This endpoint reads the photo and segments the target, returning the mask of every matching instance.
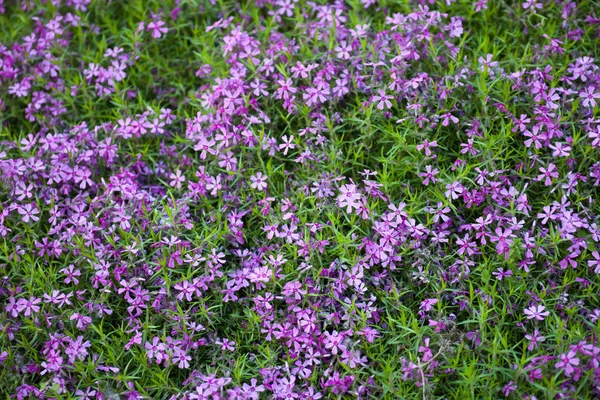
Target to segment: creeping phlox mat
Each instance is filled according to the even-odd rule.
[[[20,399],[255,399],[590,399],[600,396],[599,294],[600,256],[600,3],[595,0],[464,1],[460,0],[235,1],[229,0],[0,0],[0,398]]]

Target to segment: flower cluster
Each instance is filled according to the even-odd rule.
[[[600,309],[596,286],[600,272],[598,202],[595,195],[600,184],[600,61],[591,56],[600,42],[600,21],[589,4],[561,0],[518,4],[417,0],[406,6],[368,0],[353,3],[288,0],[261,0],[245,6],[234,2],[135,2],[129,6],[86,0],[24,1],[0,5],[0,21],[27,20],[21,29],[0,29],[0,186],[0,304],[0,378],[7,393],[15,398],[242,399],[398,398],[443,396],[536,398],[582,398],[600,395],[600,345],[597,340]],[[497,49],[511,34],[528,47]],[[503,15],[497,33],[489,22],[494,15]]]

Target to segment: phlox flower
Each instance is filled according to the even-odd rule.
[[[343,334],[339,333],[335,330],[331,333],[326,331],[324,339],[325,347],[331,351],[331,354],[338,354],[338,351],[342,351],[347,348],[342,344],[344,338]]]
[[[533,334],[527,334],[526,333],[525,338],[529,340],[530,342],[527,348],[530,352],[531,351],[538,347],[539,343],[540,342],[544,342],[546,338],[545,337],[540,335],[538,329],[535,329]]]
[[[565,375],[570,376],[574,372],[576,367],[580,364],[580,359],[575,356],[577,355],[576,351],[569,351],[568,353],[564,353],[559,356],[559,361],[554,365],[557,369],[561,368],[565,370]]]
[[[351,47],[350,45],[347,45],[345,41],[343,41],[335,48],[336,56],[342,60],[346,60],[350,59],[350,55]]]
[[[535,319],[540,321],[544,320],[545,317],[549,315],[549,311],[545,311],[544,312],[545,308],[543,305],[536,305],[524,309],[524,314],[526,315],[527,319]]]
[[[261,172],[259,172],[254,175],[250,177],[251,182],[250,186],[254,189],[261,191],[265,190],[268,186],[267,181],[267,177]]]
[[[146,352],[149,361],[151,361],[154,357],[159,364],[164,358],[164,354],[165,348],[164,344],[160,342],[160,338],[155,336],[152,340],[152,342],[146,342],[144,346],[147,351]]]
[[[538,3],[534,0],[525,0],[522,5],[522,8],[525,9],[529,9],[534,12],[535,12],[536,7],[538,9],[540,9],[543,7],[542,3]]]
[[[428,186],[430,182],[434,184],[438,181],[435,177],[439,172],[438,168],[433,168],[433,170],[431,165],[427,165],[425,168],[427,172],[419,173],[419,177],[425,178],[422,183],[426,186]]]
[[[493,56],[492,54],[488,54],[487,53],[486,58],[480,57],[479,56],[478,61],[480,65],[480,71],[482,71],[483,73],[485,66],[489,69],[491,69],[497,66],[498,66],[498,62],[494,61],[492,61]]]
[[[149,22],[146,28],[147,30],[152,32],[152,37],[156,39],[161,37],[162,35],[167,33],[168,29],[164,27],[165,23],[160,20]]]
[[[381,110],[385,109],[389,109],[393,106],[390,100],[394,99],[392,95],[387,95],[385,91],[385,89],[379,89],[378,91],[378,95],[373,96],[373,102],[380,102],[377,104],[377,108]]]
[[[594,271],[596,274],[600,274],[600,255],[598,251],[594,251],[590,254],[592,254],[593,260],[588,260],[588,266],[590,267],[594,267]]]
[[[283,150],[283,154],[287,156],[288,151],[295,148],[296,146],[293,142],[294,136],[290,134],[289,139],[285,134],[282,138],[283,144],[279,145],[279,150]]]
[[[600,99],[600,91],[596,92],[594,88],[591,86],[587,86],[583,91],[579,92],[579,97],[583,98],[582,104],[585,108],[586,107],[592,108],[596,106],[596,99]]]
[[[36,215],[40,213],[35,204],[35,203],[30,203],[32,204],[26,204],[17,208],[18,213],[22,215],[23,215],[22,220],[23,222],[28,223],[30,220],[35,222],[39,220],[39,217]]]
[[[173,362],[176,363],[179,369],[185,369],[190,367],[190,363],[188,362],[192,360],[192,358],[187,353],[187,352],[179,348],[175,348],[172,359]]]
[[[40,308],[37,304],[41,303],[42,299],[32,296],[28,299],[19,299],[17,303],[17,310],[23,313],[24,316],[30,316],[31,314],[39,312]]]
[[[358,192],[355,184],[345,184],[340,187],[340,194],[336,199],[339,207],[343,208],[346,207],[346,212],[349,213],[354,209],[358,209],[361,205],[361,201],[362,195]]]
[[[550,186],[552,183],[552,178],[557,178],[559,177],[558,170],[555,164],[551,163],[550,163],[547,168],[541,167],[539,167],[539,171],[542,173],[537,176],[538,181],[540,181],[544,180],[545,187],[546,186]]]
[[[226,338],[225,339],[224,337],[222,341],[218,340],[214,343],[221,346],[222,350],[228,350],[232,352],[235,351],[235,347],[236,343],[233,341]]]

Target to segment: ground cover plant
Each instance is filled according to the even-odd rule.
[[[600,257],[600,204],[600,5],[599,1],[525,0],[306,1],[300,0],[210,1],[0,0],[0,396],[9,399],[453,399],[480,398],[539,399],[583,399],[600,397],[599,291]]]

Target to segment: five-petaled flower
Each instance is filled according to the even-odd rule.
[[[394,99],[392,95],[387,95],[385,89],[379,89],[378,91],[378,95],[373,96],[373,102],[378,102],[377,107],[377,108],[381,110],[385,109],[389,109],[393,106],[390,100]]]
[[[151,22],[147,24],[147,30],[150,31],[153,38],[159,38],[164,34],[168,32],[168,28],[165,27],[165,23],[160,20],[156,20],[158,21],[151,21]]]
[[[558,357],[559,361],[555,364],[555,368],[560,368],[565,370],[565,375],[570,376],[580,364],[580,360],[577,356],[577,352],[572,350],[566,353],[563,353]]]
[[[26,223],[28,223],[30,220],[35,222],[39,220],[39,217],[36,215],[40,213],[35,203],[31,203],[29,204],[25,204],[21,206],[18,207],[18,213],[22,215],[22,221]]]
[[[430,164],[425,166],[426,172],[419,173],[420,177],[424,178],[423,183],[426,186],[428,186],[430,182],[434,184],[438,181],[435,177],[439,172],[440,171],[436,168],[432,168]]]
[[[524,309],[524,314],[526,315],[527,319],[535,319],[540,321],[544,320],[545,317],[549,315],[549,311],[545,311],[545,307],[542,305],[535,305]]]
[[[260,191],[264,191],[267,187],[268,186],[267,181],[267,177],[261,172],[259,172],[254,175],[250,177],[251,182],[250,186],[254,189],[256,189]]]

